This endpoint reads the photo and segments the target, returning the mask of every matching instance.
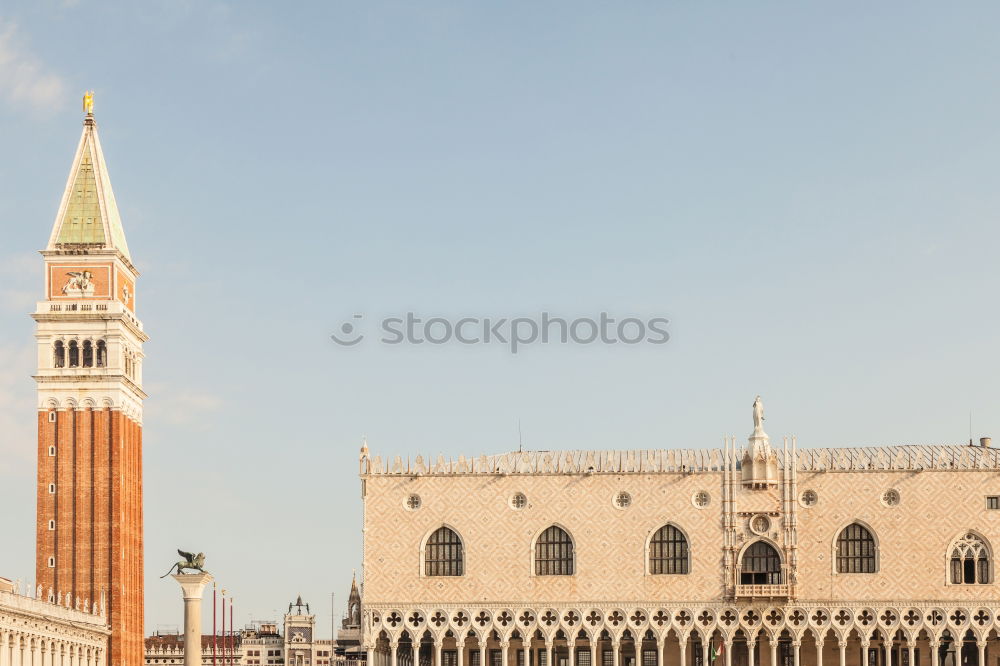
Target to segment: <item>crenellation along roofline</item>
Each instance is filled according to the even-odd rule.
[[[383,458],[363,451],[360,460],[360,476],[485,475],[617,474],[683,474],[723,472],[727,467],[738,471],[749,447],[739,446],[729,450],[719,448],[699,449],[585,450],[512,452],[466,458],[463,454],[452,460],[439,455],[436,460],[418,455],[413,458],[397,456]],[[996,449],[982,446],[946,445],[906,445],[866,447],[808,448],[787,451],[775,450],[779,469],[789,466],[800,472],[877,471],[904,471],[908,472],[1000,469],[1000,454]]]

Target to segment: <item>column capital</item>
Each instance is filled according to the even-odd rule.
[[[206,584],[214,580],[213,576],[208,573],[202,573],[198,574],[175,574],[170,576],[179,583],[182,589],[182,595],[185,600],[189,600],[194,599],[201,600],[203,595],[203,591]]]

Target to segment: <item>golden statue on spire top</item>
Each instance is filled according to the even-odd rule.
[[[93,91],[86,91],[83,97],[83,109],[87,115],[93,115],[93,98],[94,94]]]

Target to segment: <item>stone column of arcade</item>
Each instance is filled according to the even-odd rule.
[[[202,596],[205,585],[213,580],[212,574],[204,573],[176,574],[172,576],[181,586],[184,603],[184,666],[202,666],[202,645],[201,618]]]

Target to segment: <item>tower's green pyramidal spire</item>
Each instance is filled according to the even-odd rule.
[[[88,113],[84,121],[83,133],[75,155],[66,188],[61,202],[47,250],[117,249],[130,264],[131,259],[97,131],[97,127],[92,113]]]

